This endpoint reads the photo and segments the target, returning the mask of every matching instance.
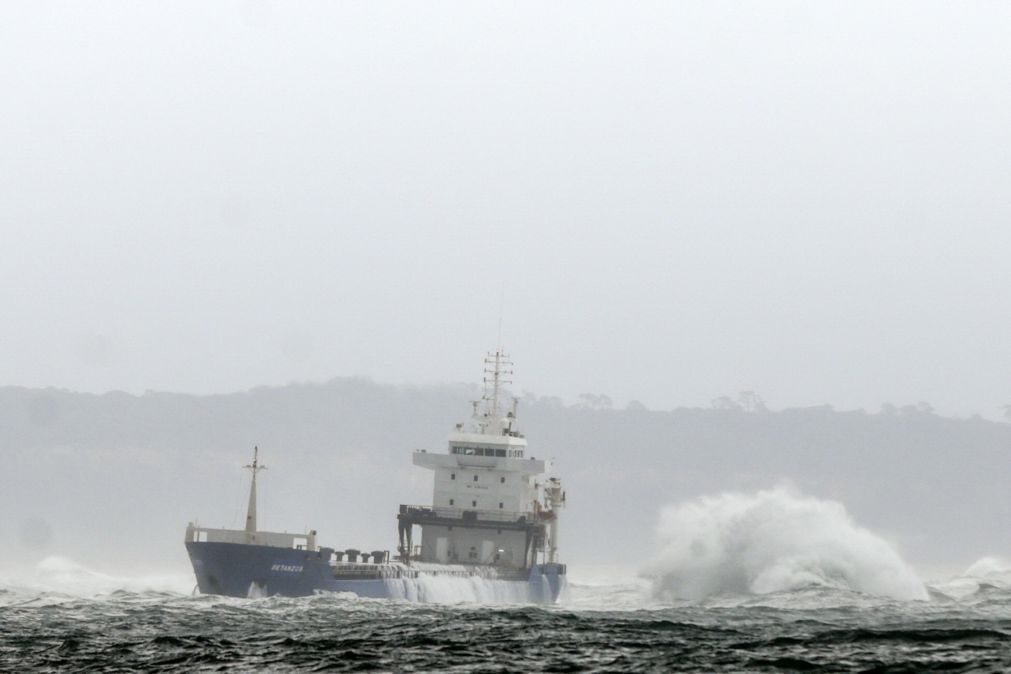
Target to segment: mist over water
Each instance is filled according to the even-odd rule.
[[[891,545],[873,533],[855,524],[841,504],[796,494],[782,487],[752,494],[726,493],[668,507],[662,511],[657,529],[659,553],[643,572],[654,581],[654,592],[660,598],[701,600],[718,594],[766,594],[819,586],[907,600],[923,600],[929,595],[922,581]]]

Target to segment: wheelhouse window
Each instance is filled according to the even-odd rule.
[[[518,450],[509,450],[502,448],[487,447],[467,446],[451,446],[450,451],[451,454],[471,456],[498,457],[522,457],[522,452]]]

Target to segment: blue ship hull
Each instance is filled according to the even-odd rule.
[[[307,596],[320,592],[352,593],[360,597],[425,601],[445,600],[447,589],[458,597],[473,595],[474,601],[556,603],[566,583],[566,567],[561,564],[538,564],[528,569],[504,572],[490,567],[445,565],[407,565],[399,563],[359,564],[330,563],[330,550],[317,551],[237,543],[189,541],[186,545],[201,593],[241,597],[279,595],[289,597]]]

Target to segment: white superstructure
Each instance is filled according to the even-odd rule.
[[[419,450],[414,453],[414,464],[434,471],[432,507],[401,506],[401,554],[404,559],[418,559],[425,562],[488,564],[524,569],[538,562],[557,562],[557,511],[565,503],[559,480],[545,477],[552,470],[550,461],[529,456],[526,438],[516,428],[517,399],[512,399],[508,407],[502,404],[503,387],[510,382],[512,362],[500,348],[485,358],[484,392],[481,399],[473,402],[473,413],[469,424],[458,424],[455,432],[450,434],[447,454]],[[413,550],[411,531],[414,525],[421,525],[422,531],[420,551]]]

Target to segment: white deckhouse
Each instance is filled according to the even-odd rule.
[[[457,424],[456,432],[450,434],[447,454],[417,450],[414,455],[414,464],[434,471],[433,506],[400,506],[400,557],[406,561],[492,565],[514,570],[527,568],[541,562],[556,563],[558,551],[558,511],[564,504],[565,497],[558,479],[545,477],[552,470],[550,461],[527,456],[527,441],[516,427],[517,400],[513,398],[507,410],[501,405],[502,386],[509,384],[512,364],[507,355],[499,349],[485,358],[484,396],[473,404],[473,414],[469,425]],[[420,551],[412,546],[413,525],[422,527]]]

